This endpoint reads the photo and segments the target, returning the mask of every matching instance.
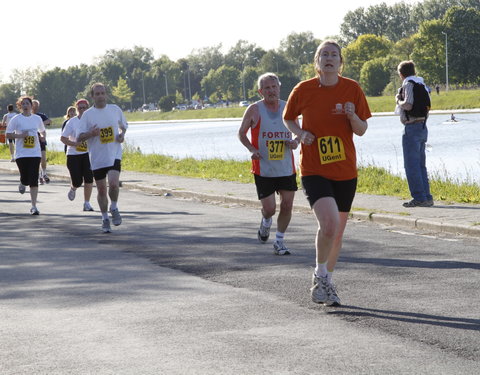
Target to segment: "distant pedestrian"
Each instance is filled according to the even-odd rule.
[[[90,92],[94,102],[94,106],[85,111],[81,117],[77,132],[79,135],[76,141],[81,142],[87,140],[91,166],[97,188],[97,199],[102,215],[102,230],[105,234],[111,232],[110,220],[108,214],[108,198],[110,198],[110,211],[113,223],[116,227],[123,222],[118,207],[118,203],[122,153],[122,144],[124,140],[128,125],[121,109],[116,105],[107,103],[107,94],[105,86],[101,83],[93,83]]]
[[[14,110],[14,105],[10,103],[7,107],[7,111],[9,111],[3,116],[2,123],[2,127],[6,128],[7,127],[9,122],[13,117],[17,115],[17,114]],[[15,140],[13,139],[8,139],[6,136],[5,142],[9,144],[9,149],[11,157],[11,162],[15,162],[14,151],[15,153],[14,148]]]
[[[437,95],[441,94],[440,93],[440,86],[437,84],[435,87]]]
[[[430,192],[430,188],[426,164],[426,144],[428,137],[427,120],[430,107],[430,99],[429,94],[421,77],[416,76],[414,61],[403,61],[398,66],[398,73],[403,82],[401,88],[396,96],[396,102],[400,110],[400,120],[404,125],[404,132],[402,138],[402,142],[405,172],[410,192],[413,199],[403,204],[404,207],[430,207],[434,205],[433,197]]]
[[[277,228],[276,237],[273,247],[275,255],[286,255],[291,253],[284,242],[284,236],[291,219],[294,196],[297,189],[296,175],[294,159],[292,150],[297,148],[298,142],[292,139],[292,134],[285,126],[282,119],[282,114],[286,102],[280,99],[280,81],[274,73],[265,73],[258,78],[258,91],[263,99],[250,105],[245,112],[238,134],[240,141],[251,152],[252,167],[258,198],[262,205],[262,218],[258,232],[259,242],[266,243],[269,237],[272,218],[276,210],[275,192],[280,195],[280,211],[277,218]],[[251,140],[246,136],[249,129],[251,133]]]
[[[40,140],[41,154],[41,169],[39,179],[40,184],[49,183],[50,179],[47,173],[47,164],[46,149],[47,143],[46,138]],[[51,125],[51,121],[46,114],[38,111],[40,104],[40,100],[33,100],[33,105],[32,112],[37,115],[41,117],[43,122],[46,127]]]
[[[6,134],[9,139],[16,139],[15,158],[20,174],[20,183],[18,187],[20,194],[24,194],[26,190],[26,185],[30,187],[31,206],[30,215],[39,215],[39,211],[36,206],[38,193],[38,184],[39,168],[41,160],[41,155],[40,140],[45,138],[45,127],[42,118],[32,113],[33,101],[31,97],[23,96],[18,99],[16,104],[20,113],[11,119],[8,124]]]
[[[332,281],[333,273],[341,250],[343,235],[356,190],[357,181],[356,151],[352,135],[362,136],[368,128],[367,120],[371,115],[364,93],[357,82],[341,76],[343,60],[340,46],[335,41],[326,40],[317,48],[314,59],[317,76],[296,85],[290,94],[283,116],[288,129],[302,140],[300,166],[303,188],[318,223],[315,245],[316,249],[316,265],[312,280],[311,297],[314,302],[330,305],[340,305],[340,299]],[[298,123],[298,116],[302,116],[302,127]]]
[[[90,201],[93,187],[93,175],[90,164],[87,145],[87,141],[77,142],[78,133],[77,133],[81,117],[90,105],[86,99],[81,99],[76,102],[76,107],[71,106],[67,109],[67,116],[71,118],[66,121],[60,140],[64,143],[67,148],[66,152],[67,156],[67,167],[69,171],[71,179],[71,185],[67,195],[69,200],[74,201],[76,194],[76,190],[84,184],[84,196],[83,211],[93,211]],[[78,112],[78,116],[74,115]]]

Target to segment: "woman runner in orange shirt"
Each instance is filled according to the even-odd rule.
[[[343,64],[341,49],[335,41],[327,40],[318,47],[314,59],[317,77],[299,83],[291,92],[284,111],[284,121],[288,129],[301,139],[300,171],[303,188],[318,223],[316,239],[316,264],[311,291],[312,300],[317,303],[324,303],[328,305],[340,305],[340,299],[332,282],[332,274],[337,262],[342,244],[342,238],[355,193],[357,180],[356,153],[352,134],[362,136],[368,128],[367,120],[371,115],[365,96],[358,83],[340,75]],[[302,118],[301,128],[295,121],[301,114]]]

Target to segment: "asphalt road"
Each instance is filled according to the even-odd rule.
[[[2,220],[2,240],[0,244],[0,374],[277,374],[477,374],[480,367],[480,268],[477,239],[408,231],[352,220],[347,227],[342,255],[334,277],[344,307],[328,308],[310,302],[309,289],[314,262],[315,220],[310,214],[295,213],[286,241],[294,254],[284,257],[273,256],[270,244],[262,245],[255,238],[260,215],[257,210],[233,205],[216,205],[122,189],[119,206],[124,222],[110,234],[101,234],[99,212],[82,213],[81,190],[73,203],[67,200],[67,183],[54,183],[40,187],[38,218],[29,215],[28,191],[23,196],[18,193],[16,175],[0,173],[0,216]]]

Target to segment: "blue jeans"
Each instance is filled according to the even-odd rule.
[[[433,198],[430,193],[430,189],[426,166],[426,160],[425,147],[427,140],[428,132],[425,120],[405,125],[405,130],[402,138],[402,142],[404,159],[404,166],[408,184],[411,195],[417,201],[422,201],[432,200]]]

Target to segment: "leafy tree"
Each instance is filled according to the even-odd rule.
[[[442,19],[424,22],[421,26],[415,41],[412,57],[428,82],[444,82],[446,66],[445,61],[445,34],[446,32],[448,43],[449,79],[450,83],[465,84],[478,84],[480,80],[480,30],[478,26],[480,22],[480,11],[470,8],[451,7]]]
[[[112,87],[112,96],[117,99],[117,100],[120,104],[124,104],[131,103],[131,101],[135,93],[129,87],[126,80],[124,78],[120,77],[119,76],[116,86]]]
[[[160,98],[159,103],[159,107],[162,112],[168,112],[172,110],[176,105],[176,96],[174,95],[170,95]]]
[[[200,49],[195,49],[187,58],[192,72],[199,75],[204,76],[212,69],[216,70],[225,63],[225,58],[221,52],[222,44],[217,45]]]
[[[443,19],[447,32],[449,56],[449,74],[453,82],[463,83],[478,84],[480,80],[480,11],[473,8],[468,8],[453,7],[448,10]]]
[[[377,58],[366,62],[362,67],[360,74],[360,84],[367,95],[372,96],[376,96],[380,95],[385,87],[389,83],[391,76],[391,70],[388,64],[388,58]]]
[[[239,40],[228,52],[225,57],[225,66],[229,66],[241,71],[247,66],[251,66],[256,67],[265,53],[265,50],[257,46],[244,40]]]
[[[36,94],[36,85],[44,71],[38,66],[37,67],[22,69],[14,69],[11,74],[10,79],[11,83],[15,85],[15,90],[21,93],[21,94],[34,95]]]
[[[312,63],[314,58],[315,52],[321,40],[316,39],[311,31],[297,33],[293,32],[280,42],[280,46],[279,50],[283,53],[287,60],[297,68],[304,64]]]
[[[442,19],[450,8],[457,6],[465,8],[473,8],[480,11],[480,2],[477,0],[424,0],[423,2],[419,2],[413,7],[411,16],[413,21],[418,24],[420,24],[424,21],[434,20],[438,19]]]
[[[412,56],[411,56],[416,65],[417,74],[422,76],[426,82],[444,82],[445,72],[445,54],[444,35],[441,34],[445,29],[443,22],[439,20],[434,20],[423,22],[418,33],[413,37],[414,45]]]
[[[20,92],[15,86],[13,83],[3,83],[5,84],[0,84],[0,113],[2,114],[6,112],[8,104],[13,104],[15,108],[15,104],[17,100],[20,96]]]
[[[362,35],[354,42],[350,44],[345,48],[343,50],[344,63],[345,68],[343,74],[346,76],[358,81],[360,78],[360,72],[364,63],[372,59],[380,57],[384,57],[388,55],[393,47],[393,43],[384,37],[380,37],[375,35],[367,34],[366,35]]]
[[[240,77],[241,72],[230,66],[224,65],[216,70],[211,69],[207,76],[202,79],[202,85],[207,86],[216,93],[219,98],[232,101],[237,100],[240,98],[242,83]]]

